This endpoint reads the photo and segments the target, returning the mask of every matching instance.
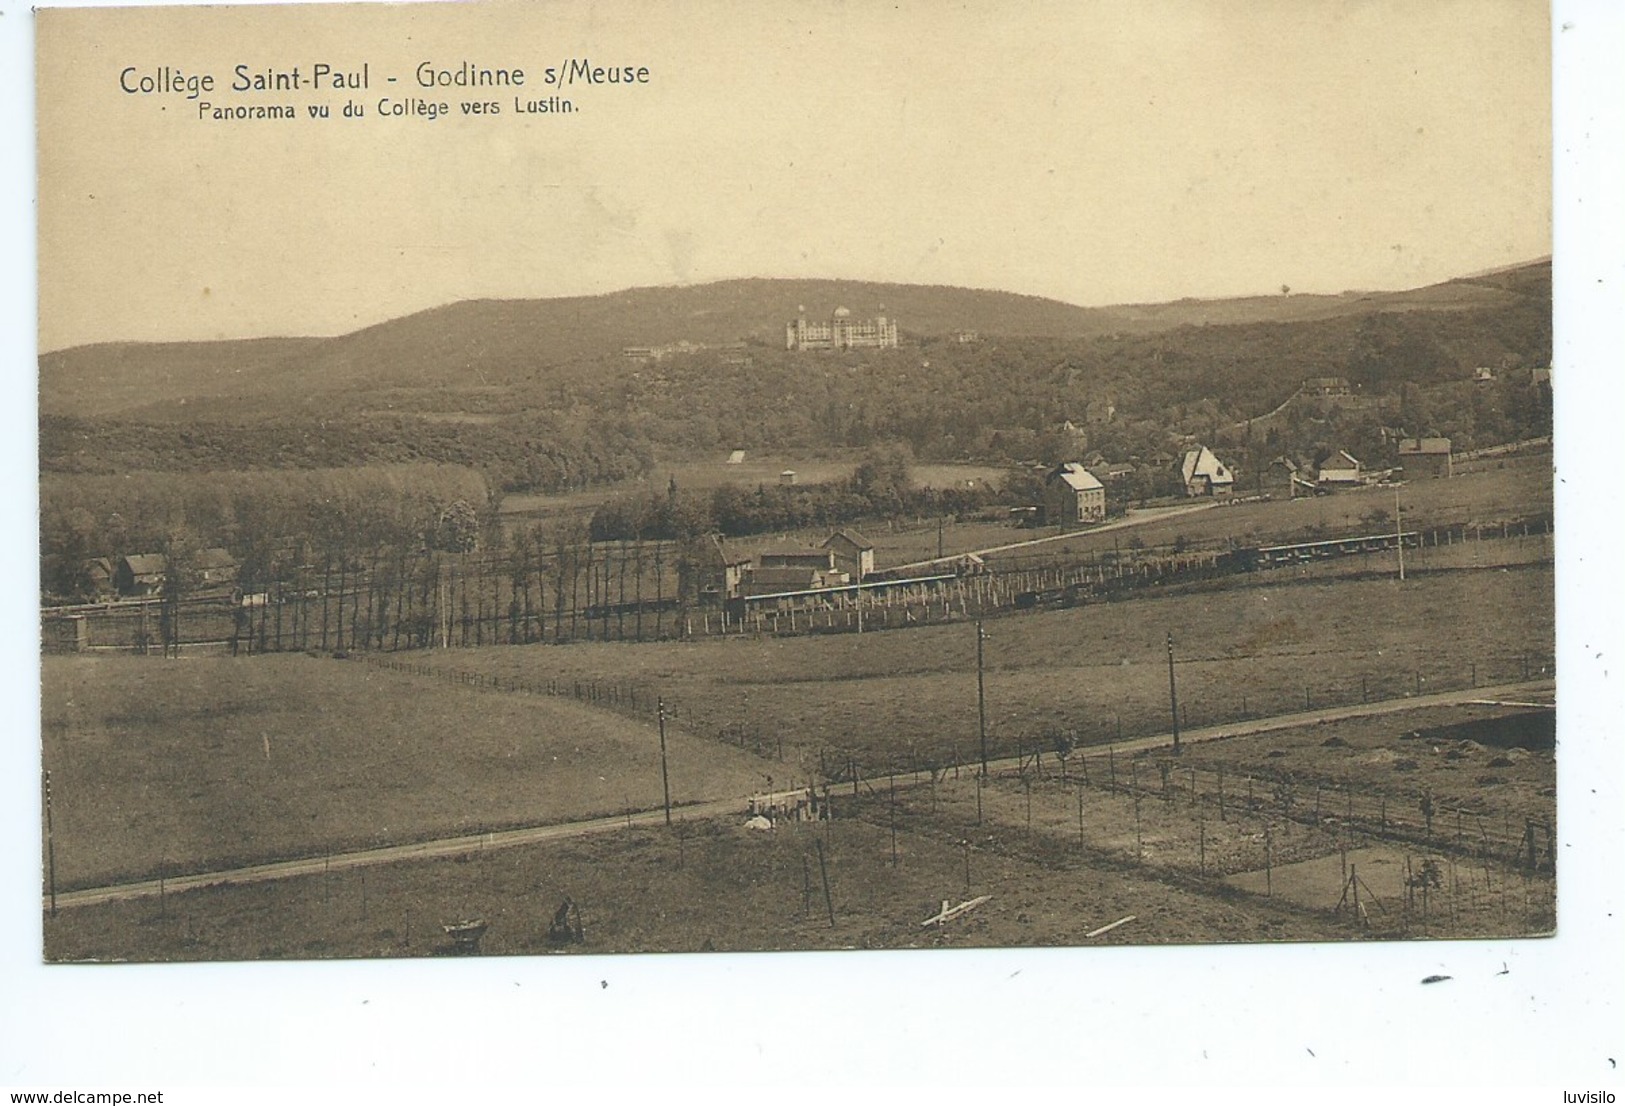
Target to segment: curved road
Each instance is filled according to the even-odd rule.
[[[1133,527],[1214,508],[1225,504],[1225,500],[1205,500],[1194,504],[1169,507],[1136,509],[1124,518],[1083,529],[1064,530],[1058,533],[970,551],[962,551],[940,557],[897,565],[884,565],[887,571],[915,569],[955,561],[968,555],[981,557],[991,554]]]
[[[665,816],[659,808],[586,820],[435,839],[417,843],[353,851],[329,856],[278,861],[238,868],[58,893],[57,909],[106,903],[215,886],[260,882],[413,860],[460,855],[484,850],[532,844],[661,823]],[[1228,725],[1196,727],[1181,733],[1182,745],[1354,718],[1379,716],[1432,707],[1516,699],[1518,706],[1539,706],[1555,693],[1555,680],[1536,680],[1271,716]],[[744,814],[748,799],[731,797],[687,805],[677,809],[684,819]],[[1110,748],[1131,753],[1171,745],[1171,732],[1110,743]],[[989,761],[992,771],[1018,768],[1018,758],[1006,757]],[[900,788],[915,781],[896,781]],[[49,910],[49,896],[41,904]]]

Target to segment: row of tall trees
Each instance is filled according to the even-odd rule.
[[[42,589],[48,597],[71,601],[90,597],[86,565],[95,559],[224,547],[237,557],[244,581],[274,580],[296,566],[376,548],[471,550],[494,528],[495,499],[483,476],[470,469],[439,464],[296,471],[255,471],[202,474],[163,472],[111,476],[43,475],[40,492]]]

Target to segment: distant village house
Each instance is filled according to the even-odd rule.
[[[1283,455],[1275,458],[1266,466],[1261,475],[1261,490],[1273,498],[1290,498],[1313,491],[1313,482],[1305,478],[1299,465],[1292,459]]]
[[[744,569],[738,594],[749,597],[840,586],[850,582],[850,578],[836,567],[836,554],[832,548],[782,547],[763,551],[758,557],[756,566]]]
[[[1442,437],[1426,437],[1400,440],[1398,451],[1398,462],[1408,478],[1432,478],[1451,477],[1453,469],[1451,439]]]
[[[701,604],[712,605],[738,597],[744,575],[751,565],[751,557],[731,552],[722,538],[716,534],[700,540],[697,547],[679,566],[684,578],[680,580],[680,590],[695,597]]]
[[[1181,475],[1185,493],[1188,497],[1224,497],[1234,493],[1234,475],[1207,446],[1202,446],[1185,452],[1181,464]]]
[[[1103,484],[1079,462],[1068,462],[1051,471],[1046,478],[1044,488],[1044,514],[1046,523],[1053,525],[1099,522],[1106,518],[1106,492]]]
[[[832,534],[823,544],[823,548],[834,554],[834,567],[849,577],[852,582],[860,582],[874,571],[874,546],[854,530],[842,529]]]
[[[1305,395],[1321,397],[1329,397],[1348,396],[1352,394],[1352,387],[1346,378],[1333,376],[1308,378],[1304,381],[1300,391]]]
[[[120,597],[135,598],[158,595],[163,591],[168,569],[167,559],[162,553],[130,555],[119,559],[113,570],[113,585]],[[239,564],[224,548],[212,547],[198,552],[191,560],[192,579],[186,583],[188,587],[203,590],[227,589],[237,581]]]
[[[1317,471],[1317,484],[1323,490],[1337,490],[1361,486],[1363,482],[1363,463],[1345,450],[1337,450],[1320,462]]]

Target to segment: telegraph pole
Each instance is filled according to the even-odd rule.
[[[982,621],[977,621],[977,675],[978,707],[981,777],[987,777],[989,773],[985,700],[984,661],[984,644],[986,636]]]
[[[665,822],[669,827],[672,822],[665,731],[665,711],[663,697],[657,697],[657,712],[660,746]]]
[[[1399,491],[1396,486],[1395,493],[1396,542],[1398,553],[1398,570],[1400,583],[1405,580],[1404,556],[1403,552],[1404,546],[1402,520]]]
[[[48,872],[50,907],[50,916],[54,918],[57,913],[56,883],[54,853],[54,837],[52,821],[52,800],[50,778],[50,773],[48,769],[44,771],[44,807],[46,823],[46,838],[48,861]]]
[[[1168,661],[1171,716],[1172,716],[1173,755],[1178,756],[1181,752],[1178,709],[1174,665],[1174,647],[1171,632],[1166,634],[1166,642]]]

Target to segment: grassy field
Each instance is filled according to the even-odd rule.
[[[1189,726],[1329,704],[1518,679],[1549,664],[1555,638],[1552,565],[1536,564],[1410,578],[1299,580],[1282,571],[1239,578],[1230,589],[1014,615],[990,621],[985,649],[987,715],[992,746],[1003,752],[1040,741],[1047,728],[1075,729],[1086,743],[1168,728],[1165,633],[1176,636],[1181,701]],[[692,733],[785,752],[801,771],[818,767],[820,749],[835,757],[856,756],[870,766],[907,763],[909,756],[965,759],[977,740],[976,641],[973,625],[962,622],[895,631],[757,639],[748,636],[655,645],[584,644],[567,648],[507,647],[437,653],[429,663],[514,678],[605,679],[637,684],[663,694]]]
[[[511,494],[502,499],[502,515],[540,516],[573,511],[587,511],[619,495],[665,490],[673,480],[681,490],[702,491],[729,485],[754,488],[760,485],[777,485],[784,471],[795,472],[797,484],[818,484],[850,478],[862,455],[769,455],[750,453],[742,463],[730,466],[722,454],[712,459],[659,462],[644,479],[617,486],[560,494]],[[965,463],[922,463],[911,466],[910,475],[917,486],[935,488],[963,487],[968,483],[998,485],[1010,471],[1007,467]]]
[[[44,759],[51,773],[58,885],[61,889],[659,806],[660,766],[653,714],[495,689],[491,680],[632,687],[667,699],[674,798],[738,796],[855,761],[868,777],[975,759],[977,732],[976,630],[963,620],[920,628],[778,638],[750,634],[668,643],[506,646],[413,653],[440,678],[302,654],[247,657],[46,657],[44,664]],[[1550,879],[1506,866],[1449,863],[1450,891],[1435,913],[1365,921],[1330,910],[1351,848],[1383,908],[1406,893],[1396,874],[1422,855],[1413,843],[1341,838],[1336,827],[1290,828],[1257,811],[1208,831],[1202,808],[1089,791],[1080,834],[1073,782],[998,778],[981,794],[955,774],[888,802],[867,791],[833,825],[750,832],[727,819],[357,871],[65,911],[46,928],[51,958],[180,959],[431,954],[445,949],[439,925],[475,914],[492,920],[485,952],[547,952],[546,921],[564,894],[583,904],[590,951],[1086,943],[1088,931],[1132,913],[1138,920],[1097,940],[1140,943],[1545,932],[1550,926]],[[1189,726],[1549,675],[1555,635],[1551,538],[1542,535],[1417,551],[1403,584],[1382,555],[1252,574],[1180,592],[988,619],[984,677],[991,752],[1053,750],[1056,732],[1072,731],[1087,749],[1169,728],[1166,634],[1174,634],[1182,725]],[[1319,784],[1413,813],[1422,792],[1505,823],[1553,817],[1552,755],[1409,736],[1464,717],[1457,708],[1193,745],[1182,767],[1293,778],[1301,800]],[[1490,523],[1550,507],[1550,466],[1539,457],[1450,481],[1417,482],[1400,492],[1407,524]],[[1183,538],[1350,531],[1387,498],[1373,493],[1213,509],[1132,529],[1148,546]],[[994,899],[942,930],[918,926],[942,902],[984,893]],[[822,906],[814,838],[825,841],[836,925]],[[1067,539],[1098,551],[1114,540],[1104,534]],[[1260,855],[1275,831],[1270,874],[1260,878]],[[936,534],[899,532],[898,551]]]
[[[168,872],[208,870],[251,861],[329,852],[519,824],[551,822],[660,805],[662,790],[655,720],[642,723],[565,700],[490,692],[341,661],[296,654],[250,658],[102,656],[44,658],[43,756],[52,777],[57,874],[62,889]],[[756,758],[697,739],[672,724],[667,733],[673,801],[748,793],[762,784]]]
[[[970,774],[889,792],[882,781],[858,799],[838,788],[833,823],[781,823],[769,832],[746,829],[738,817],[624,831],[430,861],[412,861],[247,886],[212,887],[166,897],[65,910],[46,922],[47,955],[53,959],[166,960],[436,955],[449,950],[440,925],[476,916],[489,922],[483,953],[611,952],[1133,944],[1509,935],[1547,932],[1553,924],[1550,877],[1365,836],[1347,837],[1336,824],[1291,826],[1233,803],[1224,821],[1213,807],[1124,794],[1059,778],[1053,772],[1042,778],[998,778],[978,793]],[[1385,738],[1361,721],[1271,735],[1276,746],[1294,748],[1335,736],[1360,753],[1392,740],[1400,723],[1389,721]],[[1430,856],[1447,876],[1425,915],[1406,896],[1398,873]],[[586,942],[560,947],[547,942],[547,920],[567,895],[579,907]],[[1336,910],[1346,858],[1366,874],[1368,918]],[[986,894],[990,900],[944,926],[920,925],[942,907]],[[1550,779],[1548,756],[1529,756],[1511,774]],[[1264,750],[1222,742],[1209,747],[1233,762]],[[1134,921],[1092,938],[1088,933],[1132,914]],[[819,847],[831,889],[824,899]]]
[[[985,835],[972,852],[970,891],[966,891],[964,849],[947,834],[907,831],[899,842],[900,864],[891,866],[889,829],[870,820],[849,820],[752,831],[725,820],[685,826],[682,831],[641,829],[558,844],[249,886],[210,888],[169,897],[66,910],[46,923],[46,956],[52,960],[201,960],[434,955],[448,950],[440,925],[478,916],[491,924],[480,951],[492,955],[546,954],[548,920],[567,894],[580,906],[586,941],[567,949],[591,953],[962,947],[1083,943],[1083,934],[1157,901],[1157,917],[1099,938],[1102,944],[1228,940],[1310,939],[1329,935],[1324,925],[1305,924],[1300,912],[1263,903],[1251,913],[1193,891],[1172,890],[1146,875],[1079,867],[1063,873],[1000,848]],[[994,896],[986,905],[941,929],[919,925],[949,899],[954,903],[982,893]],[[824,840],[835,924],[831,926],[818,866],[815,841]]]
[[[854,526],[874,545],[877,568],[916,563],[939,556],[947,556],[1044,539],[1041,543],[987,554],[995,568],[1076,558],[1140,546],[1275,544],[1393,528],[1395,488],[1372,487],[1337,495],[1227,504],[1194,512],[1184,509],[1192,504],[1132,511],[1130,526],[1081,531],[1068,538],[1056,526],[1024,530],[1002,521],[941,520],[925,519],[868,522]],[[1538,516],[1553,509],[1550,451],[1474,463],[1454,480],[1417,480],[1398,489],[1399,510],[1407,530],[1466,525],[1498,526],[1502,520]],[[756,540],[763,546],[781,539],[818,544],[827,534],[808,530]],[[752,541],[741,540],[741,548],[752,548]]]
[[[551,699],[297,654],[246,658],[49,657],[44,666],[44,751],[54,781],[58,879],[63,888],[492,828],[653,807],[661,796],[654,721]],[[1221,590],[1014,615],[988,622],[985,682],[990,747],[996,755],[1053,745],[1055,731],[1073,731],[1085,745],[1168,729],[1165,633],[1175,634],[1183,725],[1196,726],[1319,706],[1520,679],[1547,670],[1554,637],[1551,565],[1537,563],[1397,579],[1300,579],[1287,570],[1238,578]],[[685,642],[452,649],[412,655],[416,663],[504,679],[634,685],[669,702],[673,793],[678,800],[746,794],[773,777],[799,780],[854,758],[865,771],[972,759],[978,746],[975,628],[962,622],[896,631],[758,639],[753,635]]]
[[[1371,487],[1334,495],[1229,504],[1207,511],[1148,522],[1126,530],[1095,533],[1081,532],[1076,537],[992,555],[994,563],[1104,553],[1138,540],[1148,546],[1168,546],[1181,539],[1190,544],[1234,542],[1243,546],[1284,543],[1368,532],[1393,532],[1396,496],[1394,488]],[[1551,458],[1548,453],[1503,459],[1497,466],[1447,480],[1418,480],[1398,488],[1399,511],[1406,530],[1465,525],[1499,526],[1501,521],[1551,513],[1553,501]],[[1038,537],[1055,531],[1036,531]]]

